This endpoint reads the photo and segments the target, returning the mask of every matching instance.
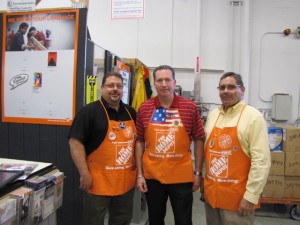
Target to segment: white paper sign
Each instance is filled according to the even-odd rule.
[[[121,0],[111,0],[111,18],[114,19],[125,19],[140,18],[144,18],[144,0],[125,0],[127,1]]]
[[[10,12],[19,12],[34,11],[35,9],[36,0],[7,0],[7,11]]]

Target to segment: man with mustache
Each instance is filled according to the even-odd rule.
[[[233,225],[237,224],[242,225],[253,225],[254,212],[259,200],[260,195],[267,180],[270,166],[270,153],[266,123],[260,112],[253,107],[245,104],[242,100],[244,95],[245,89],[241,76],[233,72],[229,72],[221,76],[218,89],[222,105],[212,111],[209,115],[205,126],[206,138],[204,151],[206,168],[206,174],[204,182],[204,195],[207,225],[216,225],[220,224]]]
[[[134,153],[134,147],[136,136],[136,130],[135,126],[136,112],[131,106],[127,105],[122,102],[123,88],[123,77],[118,73],[112,72],[108,72],[103,78],[101,87],[102,99],[91,103],[83,107],[76,115],[69,133],[69,141],[72,158],[80,174],[80,188],[84,191],[83,208],[83,225],[103,225],[106,211],[108,210],[109,216],[109,225],[129,225],[132,217],[134,187],[136,180],[136,167],[133,159]]]

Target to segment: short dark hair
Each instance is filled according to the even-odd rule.
[[[224,74],[223,74],[220,79],[220,81],[228,77],[232,77],[236,80],[236,84],[242,86],[244,86],[243,83],[241,75],[238,74],[233,72],[228,72]]]
[[[175,81],[175,73],[174,69],[170,66],[166,65],[161,65],[157,67],[156,67],[153,72],[153,77],[155,81],[156,77],[156,72],[160,70],[170,70],[172,72],[172,76]]]
[[[36,30],[36,28],[32,26],[29,30],[28,32],[30,33],[30,32],[34,30],[35,32]]]
[[[24,28],[30,26],[25,22],[21,23],[19,26],[19,30],[23,29]]]
[[[104,85],[106,81],[107,78],[113,76],[114,76],[121,79],[123,84],[123,78],[121,74],[116,72],[107,72],[103,77],[102,81],[102,85]]]

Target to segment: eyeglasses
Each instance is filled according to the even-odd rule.
[[[160,83],[158,84],[163,84],[164,81],[166,84],[169,84],[174,80],[170,79],[166,78],[168,79],[158,79],[154,82]]]
[[[104,86],[110,89],[114,89],[112,88],[117,87],[117,89],[123,89],[124,85],[122,84],[116,84],[110,83],[112,84],[104,84]]]
[[[224,91],[227,87],[227,90],[231,91],[237,89],[235,88],[240,87],[243,85],[230,84],[226,85],[222,85],[216,88],[220,91]]]

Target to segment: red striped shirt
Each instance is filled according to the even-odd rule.
[[[196,105],[193,101],[186,99],[180,96],[174,95],[174,99],[170,109],[175,108],[179,109],[180,116],[186,130],[191,140],[204,140],[205,135],[202,122],[201,120],[199,111]],[[157,95],[156,97],[150,99],[144,102],[140,107],[138,111],[136,122],[137,134],[137,141],[141,142],[145,142],[144,135],[146,129],[149,123],[154,110],[158,108],[162,107],[159,102]]]

